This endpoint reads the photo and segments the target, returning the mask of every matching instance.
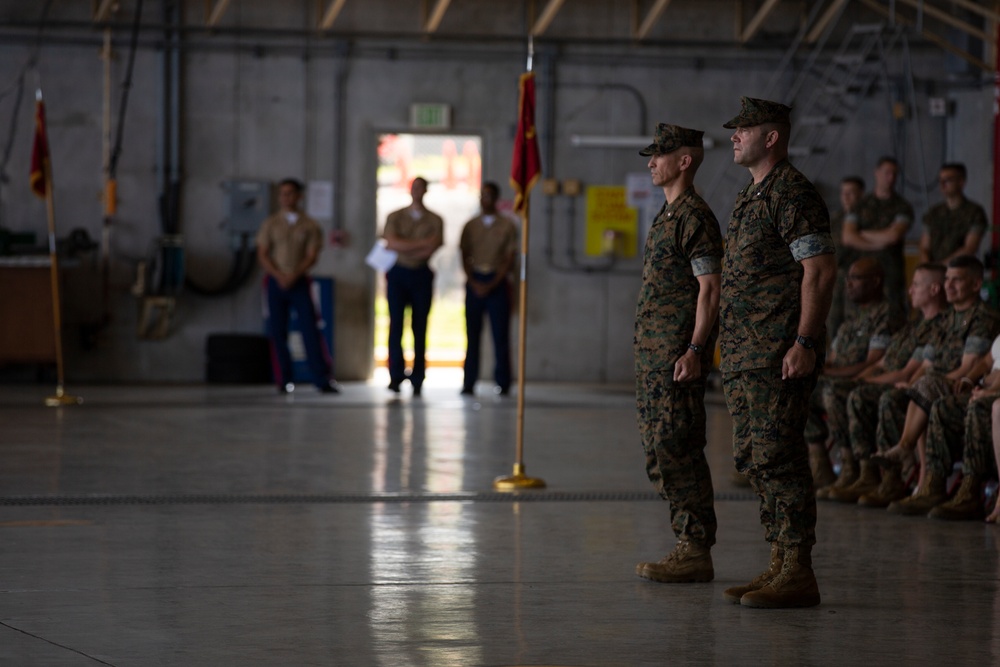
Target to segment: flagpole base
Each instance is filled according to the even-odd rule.
[[[517,463],[514,466],[513,475],[506,477],[499,477],[494,480],[493,485],[494,489],[498,491],[515,491],[523,489],[530,489],[545,488],[546,484],[543,479],[537,478],[529,477],[524,474],[525,469],[523,464]]]
[[[65,393],[63,387],[57,387],[56,394],[45,398],[45,405],[49,407],[56,407],[68,405],[75,405],[82,404],[84,400],[80,397],[71,395]]]

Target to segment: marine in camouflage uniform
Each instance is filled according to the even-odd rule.
[[[923,217],[923,232],[920,243],[922,261],[946,261],[956,254],[977,254],[980,241],[988,226],[987,217],[982,206],[967,199],[963,193],[966,177],[966,170],[964,165],[957,163],[950,163],[942,166],[939,172],[939,184],[946,201],[933,206]]]
[[[870,360],[872,364],[884,353],[890,342],[892,331],[897,328],[889,313],[889,307],[879,287],[877,301],[857,306],[856,312],[845,320],[838,329],[830,346],[835,369],[856,366]],[[818,380],[818,385],[810,400],[810,412],[805,431],[806,443],[824,443],[832,435],[834,447],[849,448],[848,428],[845,404],[849,393],[858,384],[853,377],[838,377],[825,372],[830,369],[829,364]]]
[[[893,190],[886,198],[881,198],[874,192],[865,195],[859,203],[855,212],[845,217],[844,225],[854,225],[858,232],[886,230],[894,225],[904,225],[906,229],[912,226],[914,215],[912,204]],[[860,250],[860,256],[874,256],[885,271],[885,293],[894,311],[901,314],[905,312],[906,277],[904,253],[905,240],[901,240],[880,250]],[[884,162],[895,161],[884,158],[880,161],[879,170]]]
[[[961,248],[970,232],[975,233],[981,237],[987,227],[987,220],[985,212],[981,206],[965,198],[957,209],[949,209],[946,203],[941,203],[931,208],[923,219],[924,228],[928,230],[930,239],[930,261],[944,261],[955,251]]]
[[[887,399],[889,405],[902,405],[899,411],[905,413],[907,398],[905,390],[896,388],[891,384],[861,383],[850,392],[845,406],[848,424],[848,435],[853,458],[857,461],[867,460],[876,450],[876,431],[880,422],[879,417],[881,402],[886,395],[893,394],[893,398]],[[939,313],[936,317],[908,323],[903,329],[893,335],[882,362],[885,372],[901,371],[911,360],[923,361],[923,347],[936,336],[936,330],[944,319],[944,313]],[[893,442],[898,441],[899,432],[897,425],[896,438]]]
[[[907,394],[909,401],[901,411],[895,406],[885,406],[881,410],[877,439],[880,452],[871,458],[882,470],[882,482],[877,492],[867,499],[863,496],[858,503],[879,507],[888,505],[890,512],[904,514],[924,514],[942,499],[931,497],[929,483],[943,487],[943,480],[932,480],[925,470],[921,471],[917,490],[909,497],[903,471],[912,462],[915,449],[923,460],[924,438],[933,404],[936,400],[952,394],[958,380],[972,370],[987,351],[998,330],[998,314],[979,299],[983,270],[982,264],[973,257],[961,256],[950,261],[946,281],[946,288],[952,307],[945,317],[937,339],[925,346],[923,367],[927,371],[910,385]]]
[[[734,161],[748,167],[754,178],[738,195],[729,225],[723,270],[720,315],[723,383],[728,405],[734,421],[734,457],[737,470],[746,475],[760,499],[760,519],[772,549],[769,569],[747,585],[725,590],[725,599],[752,607],[816,606],[821,601],[811,565],[811,547],[815,543],[816,503],[803,433],[810,399],[825,355],[825,328],[836,268],[827,207],[814,186],[786,160],[790,108],[779,103],[743,97],[741,114],[724,126],[734,129]]]
[[[942,486],[934,493],[943,500],[943,482],[950,476],[955,461],[962,461],[963,483],[953,499],[931,509],[931,515],[947,519],[964,519],[981,518],[983,508],[980,497],[983,482],[992,475],[994,466],[992,444],[991,418],[992,404],[1000,395],[1000,336],[993,341],[989,354],[985,355],[978,366],[961,380],[958,386],[972,390],[944,396],[935,401],[931,408],[927,432],[926,449],[927,473],[934,478],[932,484]],[[975,387],[974,378],[980,379]]]
[[[644,449],[647,475],[661,496],[669,501],[672,528],[680,543],[672,554],[659,563],[640,563],[636,569],[638,575],[663,582],[706,581],[714,576],[708,550],[716,541],[717,522],[713,504],[714,490],[704,450],[706,445],[705,379],[712,365],[718,331],[717,306],[719,276],[721,272],[722,238],[716,217],[692,186],[694,175],[703,157],[703,132],[661,123],[656,128],[655,143],[639,153],[649,157],[654,184],[662,185],[667,199],[651,227],[645,246],[642,284],[637,305],[634,340],[638,424]],[[686,377],[687,369],[699,368],[696,377]]]
[[[877,447],[880,452],[887,451],[901,440],[908,402],[913,401],[929,414],[934,401],[950,393],[954,384],[946,375],[961,366],[963,357],[980,357],[987,352],[993,339],[1000,328],[1000,315],[988,305],[977,299],[971,308],[961,311],[950,308],[946,311],[934,336],[923,348],[922,352],[925,363],[929,364],[929,370],[908,389],[895,389],[881,396],[879,403],[879,421],[876,436]]]
[[[827,320],[827,331],[836,332],[843,321],[853,310],[853,306],[846,302],[846,276],[851,264],[859,258],[856,251],[843,245],[842,240],[843,223],[845,218],[857,204],[864,192],[864,181],[857,176],[848,176],[841,180],[840,187],[841,210],[831,213],[831,235],[835,243],[838,270],[829,314]]]

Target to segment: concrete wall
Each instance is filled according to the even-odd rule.
[[[204,287],[223,284],[233,262],[233,239],[225,229],[223,181],[237,178],[276,181],[291,174],[305,180],[342,178],[334,219],[323,221],[327,231],[337,225],[350,235],[347,247],[326,247],[314,272],[337,281],[336,363],[340,380],[362,379],[372,371],[374,273],[363,262],[382,222],[375,219],[375,145],[378,132],[407,130],[410,103],[431,101],[452,105],[455,130],[483,136],[483,177],[506,185],[514,132],[518,75],[525,65],[520,45],[466,41],[371,40],[351,43],[232,37],[191,39],[182,61],[182,225],[189,277]],[[724,226],[736,193],[747,173],[731,164],[730,132],[720,126],[738,111],[740,95],[765,96],[781,53],[780,49],[692,48],[541,44],[536,59],[539,93],[538,118],[546,177],[590,185],[621,184],[627,173],[647,171],[635,149],[576,148],[571,135],[649,135],[658,120],[702,128],[713,141],[697,181]],[[160,234],[158,160],[161,115],[160,55],[147,38],[138,55],[119,172],[119,208],[111,228],[111,322],[85,338],[66,338],[68,376],[75,381],[200,381],[204,376],[204,344],[211,332],[260,332],[259,271],[236,293],[211,298],[184,291],[170,337],[156,342],[136,337],[136,301],[128,292],[138,266]],[[611,266],[583,255],[584,197],[545,196],[536,188],[531,205],[528,375],[535,380],[626,382],[632,380],[632,320],[640,276],[640,259],[621,259]],[[917,48],[913,56],[920,123],[893,123],[884,90],[860,101],[820,171],[810,172],[833,207],[840,176],[857,172],[869,179],[877,156],[905,148],[906,196],[920,203],[919,185],[931,185],[941,160],[962,159],[971,166],[970,197],[990,202],[991,85],[949,77],[936,50]],[[44,43],[37,66],[48,104],[59,234],[81,227],[101,239],[102,62],[90,36],[79,44]],[[18,122],[0,201],[0,225],[45,234],[45,207],[27,191],[35,77],[29,74],[25,97],[15,109],[11,93],[0,99],[0,128]],[[312,4],[291,15],[269,2],[241,2],[225,19],[229,26],[242,21],[293,28],[306,24]],[[0,42],[0,83],[8,85],[32,52],[26,40]],[[73,290],[74,307],[98,319],[102,310],[99,289]],[[929,95],[951,98],[955,115],[935,121],[925,117]],[[124,73],[124,35],[119,32],[113,73],[115,110]],[[601,16],[569,14],[561,30],[589,30]],[[704,37],[717,22],[691,19],[690,32]],[[360,21],[358,3],[348,3],[343,21]],[[683,27],[669,21],[660,28],[664,36]],[[473,13],[446,19],[475,22],[483,18]],[[524,17],[512,15],[510,30],[516,32]]]

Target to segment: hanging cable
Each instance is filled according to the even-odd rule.
[[[131,33],[129,52],[125,79],[122,85],[122,93],[118,115],[115,141],[109,164],[109,177],[110,181],[115,181],[117,165],[122,149],[124,126],[129,95],[132,85],[133,73],[142,13],[143,0],[138,0]]]

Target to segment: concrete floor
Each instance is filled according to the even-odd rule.
[[[0,665],[565,665],[828,665],[861,664],[991,665],[1000,663],[999,529],[981,524],[900,518],[878,510],[821,504],[815,564],[824,604],[810,610],[750,610],[724,602],[722,589],[746,581],[765,567],[768,554],[751,494],[730,484],[730,420],[718,394],[710,395],[709,454],[716,482],[719,541],[713,552],[717,580],[708,584],[669,586],[638,579],[633,564],[660,557],[673,546],[665,504],[653,496],[645,479],[629,387],[529,385],[526,393],[525,458],[528,474],[545,479],[549,488],[517,497],[492,492],[493,477],[510,474],[514,459],[516,402],[481,389],[475,400],[458,397],[459,381],[452,371],[431,374],[421,399],[388,394],[382,381],[346,385],[341,397],[320,396],[308,387],[281,398],[268,387],[68,387],[86,400],[81,406],[55,409],[41,405],[49,386],[0,385]]]

